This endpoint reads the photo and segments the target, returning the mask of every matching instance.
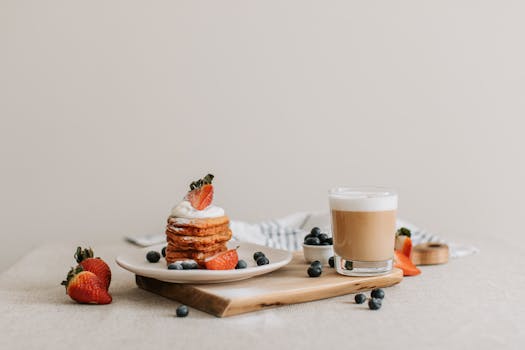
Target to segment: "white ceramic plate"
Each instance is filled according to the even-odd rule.
[[[245,279],[264,274],[274,271],[284,266],[290,262],[292,258],[291,252],[251,243],[243,242],[231,241],[227,243],[229,249],[239,246],[238,251],[239,258],[247,262],[248,267],[244,269],[230,270],[207,270],[203,269],[187,270],[168,270],[165,259],[161,257],[158,263],[151,263],[146,260],[146,255],[148,251],[154,250],[160,253],[165,244],[156,245],[118,256],[115,260],[119,266],[138,275],[157,279],[162,281],[176,283],[191,283],[193,284],[230,282]],[[258,251],[262,251],[271,262],[267,265],[257,266],[253,258],[253,254]]]

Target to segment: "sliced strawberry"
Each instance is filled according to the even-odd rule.
[[[395,255],[395,261],[394,266],[403,270],[403,275],[406,276],[412,276],[419,275],[421,272],[412,262],[409,258],[400,251],[396,250],[394,251]]]
[[[112,298],[105,288],[103,282],[93,273],[88,271],[84,271],[80,265],[75,268],[72,268],[69,272],[66,280],[61,283],[65,285],[67,294],[74,300],[80,303],[99,304],[111,304]]]
[[[94,254],[91,248],[87,249],[83,249],[80,247],[78,247],[74,256],[76,260],[83,269],[83,270],[93,272],[102,281],[106,290],[108,290],[111,280],[111,271],[108,265],[100,258],[94,258]]]
[[[207,174],[204,178],[194,181],[190,185],[190,190],[184,198],[189,201],[193,208],[198,210],[202,210],[209,206],[212,202],[213,198],[213,189],[212,182],[215,175]]]
[[[213,257],[209,260],[205,261],[205,265],[206,269],[211,270],[229,270],[234,269],[237,264],[238,260],[238,255],[236,249],[232,249],[225,252],[219,254]]]
[[[213,200],[213,185],[209,184],[206,184],[201,187],[191,191],[187,194],[187,198],[190,203],[195,209],[199,210],[203,210],[211,204]]]
[[[411,257],[412,247],[412,242],[410,237],[408,236],[403,235],[399,235],[396,237],[395,246],[395,250],[402,252],[404,255],[410,258]]]

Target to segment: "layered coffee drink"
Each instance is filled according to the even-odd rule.
[[[352,276],[374,275],[387,272],[392,269],[396,227],[397,195],[394,191],[388,189],[376,187],[357,187],[355,188],[335,188],[330,191],[329,196],[332,223],[333,243],[336,269],[339,273]]]

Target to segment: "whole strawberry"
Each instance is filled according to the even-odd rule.
[[[80,303],[99,304],[111,304],[112,298],[105,288],[103,282],[93,273],[88,271],[84,271],[80,265],[75,268],[71,268],[67,276],[66,280],[60,283],[66,287],[66,293],[74,300]]]
[[[108,291],[111,280],[111,271],[109,267],[101,258],[97,257],[95,259],[93,251],[91,248],[87,249],[82,249],[81,247],[77,247],[76,254],[75,252],[74,256],[77,262],[84,270],[94,273],[101,281],[105,289]]]

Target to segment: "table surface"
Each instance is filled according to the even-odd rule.
[[[97,254],[109,262],[113,272],[113,280],[110,289],[114,303],[104,306],[77,304],[71,301],[60,284],[73,260],[74,244],[49,244],[32,251],[10,268],[0,274],[0,349],[61,348],[77,349],[156,348],[200,349],[225,348],[233,349],[312,348],[330,349],[339,346],[356,349],[453,348],[518,348],[525,340],[525,307],[522,301],[525,284],[523,269],[523,248],[502,239],[495,247],[488,239],[475,243],[482,251],[477,255],[453,260],[445,265],[423,267],[421,276],[405,278],[399,285],[386,289],[386,296],[381,311],[371,311],[364,305],[354,304],[352,295],[293,305],[220,319],[192,308],[187,318],[175,318],[175,310],[178,303],[136,288],[133,275],[114,264],[114,257],[127,250],[139,249],[123,242],[99,242],[93,245]]]

